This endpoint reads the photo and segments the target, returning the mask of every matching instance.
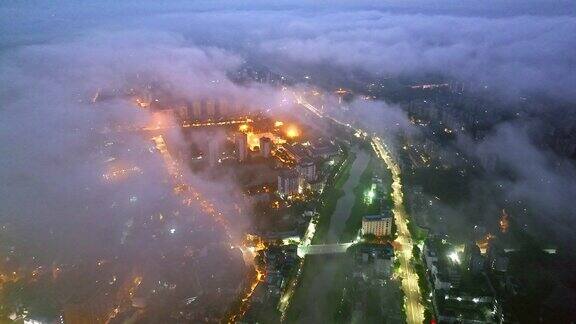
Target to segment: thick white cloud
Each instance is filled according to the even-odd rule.
[[[515,94],[541,92],[564,99],[576,100],[571,84],[576,84],[575,61],[571,53],[576,47],[576,40],[566,35],[576,34],[576,17],[545,17],[529,16],[492,18],[413,14],[409,15],[370,11],[364,12],[329,13],[306,18],[294,17],[287,26],[285,36],[263,41],[261,46],[264,52],[291,60],[295,65],[299,62],[331,65],[343,68],[355,68],[377,74],[397,76],[401,74],[408,75],[416,73],[436,73],[443,74],[480,85],[489,85],[501,94]]]
[[[63,2],[58,5],[32,3],[26,4],[7,4],[1,9],[3,16],[15,18],[4,22],[5,29],[13,32],[0,36],[0,42],[8,47],[22,44],[60,40],[96,31],[108,34],[127,30],[141,35],[165,32],[182,42],[222,47],[274,63],[300,65],[304,63],[327,64],[336,68],[359,69],[373,73],[391,75],[419,73],[440,73],[479,85],[487,84],[501,94],[515,96],[537,92],[572,101],[576,100],[571,85],[576,83],[576,62],[572,54],[575,49],[576,19],[569,2],[563,1],[466,1],[455,3],[448,1],[392,1],[384,3],[371,1],[348,2],[340,1],[327,3],[306,1],[270,3],[260,2],[174,2],[161,4],[153,2],[128,2],[118,3],[102,1],[85,6],[72,2]],[[139,48],[155,47],[154,41]]]

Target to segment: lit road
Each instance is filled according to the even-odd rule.
[[[394,252],[400,263],[398,274],[402,279],[402,289],[405,295],[405,304],[407,323],[412,324],[423,323],[424,319],[424,307],[421,302],[421,295],[418,284],[418,277],[411,262],[413,243],[411,235],[408,229],[408,215],[405,209],[404,205],[401,180],[401,170],[390,154],[382,139],[375,135],[370,142],[376,154],[385,164],[391,173],[392,179],[392,192],[391,194],[394,205],[393,209],[395,224],[397,228],[398,237],[396,241],[398,247]],[[296,95],[297,103],[301,105],[315,115],[321,118],[326,118],[331,120],[338,124],[349,128],[358,134],[368,134],[364,130],[353,127],[348,123],[342,122],[324,114],[309,103],[302,96]]]
[[[113,132],[119,133],[128,132],[147,132],[164,131],[172,129],[181,128],[198,128],[216,126],[227,126],[234,125],[249,124],[255,122],[249,118],[240,118],[242,119],[228,120],[217,121],[199,122],[193,122],[185,121],[180,124],[177,124],[173,122],[168,122],[164,121],[155,123],[153,122],[149,125],[145,126],[129,125],[119,125],[111,129],[105,129],[101,132],[105,134]],[[166,120],[170,120],[171,119],[165,116]]]
[[[424,308],[421,302],[421,295],[418,284],[418,277],[411,262],[413,243],[408,227],[408,216],[403,203],[403,198],[400,169],[388,152],[385,145],[379,137],[372,138],[372,145],[378,157],[382,159],[390,171],[392,176],[392,197],[394,205],[393,209],[395,222],[398,236],[396,241],[400,247],[395,253],[400,262],[399,274],[402,279],[402,287],[406,298],[405,302],[407,321],[409,323],[422,323],[424,319]]]

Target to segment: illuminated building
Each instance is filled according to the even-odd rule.
[[[307,181],[308,182],[312,182],[316,180],[317,178],[316,171],[316,167],[315,162],[308,158],[305,158],[300,161],[297,166],[297,170],[301,177]]]
[[[481,253],[482,254],[486,254],[491,240],[495,238],[496,237],[489,233],[482,238],[476,242],[476,243],[480,249]]]
[[[248,156],[248,143],[247,134],[241,132],[236,134],[236,138],[235,140],[236,146],[236,150],[237,158],[239,162],[245,162]]]
[[[340,105],[343,101],[343,99],[349,92],[347,90],[340,88],[336,90],[335,93],[338,97],[338,102]]]
[[[447,251],[444,244],[441,239],[432,237],[425,240],[423,248],[423,252],[427,268],[430,272],[431,276],[431,282],[436,290],[448,290],[459,285],[461,278],[461,269],[459,255],[456,251]]]
[[[282,170],[278,176],[278,193],[282,196],[287,196],[299,193],[300,188],[299,183],[299,176],[297,171],[291,169],[289,170]]]
[[[259,144],[262,157],[267,158],[269,158],[271,153],[272,145],[272,141],[270,138],[266,137],[261,137],[259,140]]]
[[[214,139],[213,139],[209,142],[208,147],[208,158],[209,164],[211,167],[215,166],[219,163],[220,153],[220,149],[218,141]]]
[[[372,234],[378,237],[386,236],[391,235],[392,229],[392,225],[393,219],[390,213],[379,215],[374,215],[364,216],[362,220],[362,234]]]
[[[505,234],[508,232],[509,224],[508,215],[504,209],[503,208],[502,213],[499,223],[499,226],[502,233]]]

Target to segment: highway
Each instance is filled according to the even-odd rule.
[[[407,323],[412,324],[423,323],[424,319],[424,307],[421,302],[422,299],[418,284],[418,277],[411,262],[412,256],[413,241],[410,233],[408,229],[409,216],[405,209],[402,190],[401,177],[401,170],[390,154],[383,140],[377,136],[373,136],[371,140],[371,144],[378,157],[385,163],[386,167],[390,170],[392,178],[392,190],[391,194],[394,206],[393,209],[395,223],[398,235],[396,242],[399,247],[395,251],[395,255],[398,259],[400,263],[398,274],[402,281],[402,289],[405,295],[405,307]],[[339,121],[325,114],[306,101],[302,96],[295,94],[297,103],[304,107],[309,111],[320,118],[327,118],[342,126],[348,127],[356,133],[361,134],[368,134],[363,129],[356,128],[345,122]]]

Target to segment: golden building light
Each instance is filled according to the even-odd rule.
[[[244,132],[248,131],[249,129],[249,125],[247,124],[243,124],[239,126],[239,131]]]
[[[293,126],[289,126],[286,131],[286,136],[289,138],[295,138],[299,136],[300,136],[300,132],[298,128],[292,125]]]

